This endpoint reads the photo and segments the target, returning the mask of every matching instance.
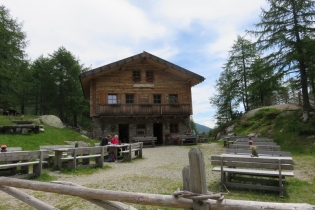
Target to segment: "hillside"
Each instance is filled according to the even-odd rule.
[[[200,133],[204,133],[202,132],[208,133],[211,129],[209,127],[196,123],[195,123],[197,131]]]
[[[280,105],[265,107],[253,110],[243,115],[243,117],[233,121],[226,125],[221,127],[221,134],[232,133],[243,135],[254,134],[274,139],[277,144],[281,146],[281,150],[285,151],[289,151],[295,154],[308,154],[314,156],[315,146],[315,117],[313,112],[310,113],[310,118],[307,123],[303,123],[301,119],[302,113],[301,107],[295,104],[284,104]]]

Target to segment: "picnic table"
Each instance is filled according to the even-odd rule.
[[[252,157],[248,154],[241,155],[229,154],[223,154],[218,156],[211,156],[211,164],[219,166],[212,169],[212,171],[221,173],[221,190],[231,187],[235,188],[256,189],[274,191],[279,191],[280,197],[282,197],[286,187],[283,186],[285,177],[289,176],[294,177],[293,169],[294,171],[293,161],[292,157],[274,156],[266,156]],[[272,182],[272,185],[268,184]]]
[[[124,143],[122,144],[111,144],[107,145],[108,151],[108,153],[113,152],[115,155],[116,159],[120,158],[119,155],[119,150],[124,151],[127,149],[130,144],[126,144]]]
[[[174,141],[178,141],[178,144],[181,145],[188,144],[197,145],[197,136],[189,135],[182,135],[176,134],[178,135],[172,135],[172,137]]]
[[[71,149],[70,147],[66,148],[65,147],[61,148],[54,148],[51,150],[55,152],[54,165],[56,167],[59,169],[61,169],[62,165],[62,161],[61,158],[63,157],[63,153],[67,152],[70,148]]]

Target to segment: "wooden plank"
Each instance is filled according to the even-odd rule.
[[[222,169],[225,172],[241,174],[259,175],[266,176],[278,176],[279,174],[279,172],[278,171],[264,170],[248,169],[234,168],[226,168],[226,167]],[[284,176],[287,176],[294,177],[294,172],[290,171],[285,171],[283,172],[280,173]],[[212,169],[212,171],[219,172],[221,171],[221,167],[216,167]]]
[[[280,167],[276,164],[278,163],[268,163],[250,162],[246,162],[228,161],[223,161],[223,166],[232,167],[241,167],[248,168],[246,167],[255,168],[259,168],[272,169],[276,170]],[[287,164],[289,165],[282,165],[283,169],[288,170],[294,170],[294,167],[295,166]],[[220,161],[211,161],[211,164],[214,165],[220,165]]]
[[[268,145],[251,145],[253,146],[257,146],[257,149],[261,150],[274,151],[280,151],[280,146]],[[250,150],[250,145],[236,145],[232,144],[228,147],[234,149],[246,149]]]
[[[254,145],[260,146],[258,145],[278,145],[274,142],[265,142],[253,141],[253,143],[251,144],[248,143],[250,142],[241,141],[243,142],[236,141],[232,143],[235,145]]]
[[[0,153],[0,162],[4,162],[21,161],[28,161],[32,159],[38,159],[40,155],[40,151],[19,151],[17,152],[8,152]],[[48,156],[48,152],[43,152],[44,158],[47,158]]]
[[[237,183],[230,182],[226,182],[224,183],[226,187],[240,188],[243,189],[256,189],[260,190],[275,191],[280,191],[280,187],[279,186],[275,186],[259,185],[253,184]],[[285,188],[284,189],[285,191]]]
[[[39,150],[44,150],[53,151],[54,149],[61,148],[75,148],[75,145],[43,145],[39,147],[41,149]]]
[[[258,155],[261,156],[275,156],[292,157],[291,152],[277,151],[271,151],[261,150],[257,150]],[[251,154],[252,152],[251,150],[239,149],[233,149],[229,148],[226,150],[226,154],[233,154],[242,155]]]
[[[257,157],[252,157],[248,155],[242,155],[226,154],[222,154],[224,155],[212,156],[211,157],[211,161],[214,160],[221,160],[222,157],[223,161],[237,161],[242,162],[240,161],[247,162],[251,162],[256,163],[254,162],[261,163],[270,163],[277,164],[279,159],[280,159],[283,164],[293,164],[293,160],[292,157],[275,157],[271,156]]]

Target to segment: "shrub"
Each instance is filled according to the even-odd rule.
[[[268,119],[274,119],[280,114],[280,110],[279,110],[275,108],[264,108],[259,110],[255,113],[254,118],[259,119],[265,118]]]

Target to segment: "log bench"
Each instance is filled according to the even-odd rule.
[[[248,142],[249,140],[253,140],[255,142],[274,142],[274,140],[273,139],[263,138],[254,138],[250,139],[247,138],[243,139],[237,139],[234,141],[241,142]]]
[[[256,146],[263,145],[276,145],[274,146],[278,145],[274,142],[264,142],[254,141],[253,140],[252,145],[258,145]],[[250,145],[249,142],[241,141],[236,141],[232,144],[237,145]]]
[[[178,140],[178,144],[182,146],[185,144],[186,145],[197,145],[197,136],[187,135],[174,135],[173,138],[175,137],[176,138],[177,136]]]
[[[47,161],[48,166],[52,166],[53,158],[54,156],[55,158],[55,151],[53,150],[60,148],[75,148],[75,145],[44,145],[39,147],[41,151],[42,150],[50,152],[49,153],[49,157],[44,160]],[[65,156],[68,154],[64,153],[63,156]]]
[[[204,135],[198,135],[197,138],[198,138],[198,142],[201,143],[207,142],[208,138],[208,136]]]
[[[261,150],[257,150],[258,156],[275,156],[292,157],[291,152],[277,151],[271,151]],[[252,154],[252,150],[240,149],[233,149],[229,148],[226,150],[226,154],[234,154],[241,155]]]
[[[21,151],[22,151],[22,148],[20,147],[8,147],[6,148],[7,152]]]
[[[214,167],[212,171],[221,173],[221,190],[228,188],[238,188],[253,189],[273,191],[278,191],[280,196],[282,198],[285,191],[284,182],[286,176],[293,177],[294,175],[293,171],[294,169],[292,157],[273,157],[269,156],[257,157],[252,157],[249,155],[240,155],[225,154],[218,156],[211,156],[211,164],[220,167]]]
[[[12,176],[16,178],[21,178],[40,177],[42,174],[42,164],[46,163],[46,161],[42,161],[48,157],[48,151],[21,151],[19,152],[4,152],[0,153],[0,176]],[[30,172],[30,167],[31,165],[33,169],[31,173]]]
[[[67,162],[67,168],[70,169],[75,170],[79,168],[94,167],[100,167],[102,168],[104,164],[104,152],[107,151],[107,146],[103,146],[101,147],[84,147],[72,148],[67,150],[67,157],[62,157],[61,156],[60,161],[56,161],[59,163],[57,167],[62,169],[62,162]],[[95,161],[90,161],[93,159]],[[62,151],[62,149],[59,150]]]
[[[132,138],[132,142],[141,142],[144,144],[142,145],[147,144],[148,144],[152,146],[153,147],[155,147],[155,142],[157,141],[157,137],[149,136],[143,136],[139,137],[134,137]]]
[[[132,159],[137,158],[142,158],[142,154],[143,142],[139,142],[137,143],[133,143],[129,144],[127,148],[126,149],[126,150],[119,152],[121,153],[123,157],[123,161],[129,161],[129,163]]]
[[[252,144],[254,145],[242,144],[231,144],[230,143],[229,148],[234,149],[245,149],[250,150],[250,146],[257,146],[257,150],[275,151],[281,151],[280,146],[276,145],[260,145]]]

